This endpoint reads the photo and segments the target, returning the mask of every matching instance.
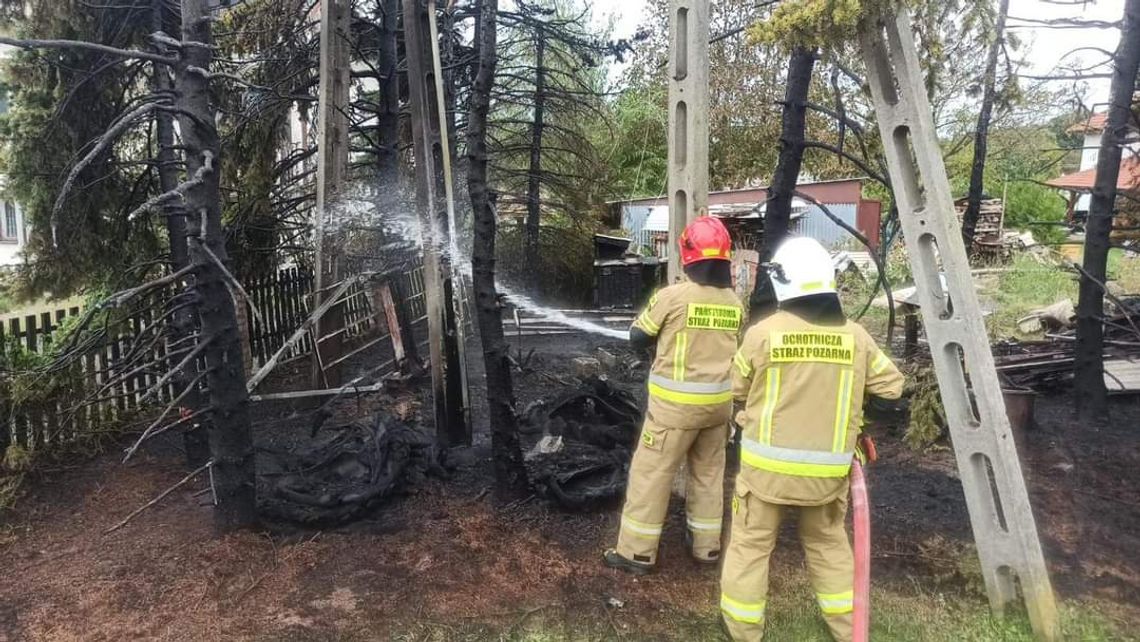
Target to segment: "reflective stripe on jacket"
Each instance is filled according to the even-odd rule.
[[[778,312],[748,330],[734,359],[734,396],[745,404],[736,420],[742,429],[740,479],[758,496],[775,504],[822,505],[845,493],[851,462],[862,421],[864,393],[892,399],[901,396],[904,377],[860,325],[849,321],[841,326],[817,326],[787,312]]]
[[[656,353],[648,381],[649,401],[647,413],[661,426],[680,429],[700,429],[727,423],[731,415],[732,389],[731,369],[743,316],[742,306],[732,289],[682,282],[657,291],[632,325],[656,339]]]

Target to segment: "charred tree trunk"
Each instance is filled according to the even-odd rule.
[[[379,84],[378,145],[377,168],[380,187],[380,199],[384,202],[398,202],[400,187],[400,90],[398,42],[400,7],[400,0],[381,0],[379,7],[380,38],[378,67],[382,77]],[[407,308],[407,294],[402,284],[402,276],[397,272],[385,276],[396,306],[396,319],[404,339],[405,359],[416,368],[420,363],[410,315]]]
[[[379,16],[380,34],[378,62],[378,69],[382,76],[379,85],[379,97],[380,109],[377,120],[379,145],[377,166],[382,190],[395,190],[399,182],[399,146],[400,142],[399,119],[400,108],[398,58],[398,19],[400,12],[399,0],[380,0],[379,5]]]
[[[163,194],[171,192],[180,184],[181,174],[178,157],[174,147],[175,141],[172,112],[160,109],[156,114],[157,161],[160,189]],[[186,229],[186,209],[183,203],[172,199],[163,205],[162,212],[166,225],[170,249],[170,270],[175,273],[189,265]],[[187,463],[191,468],[199,468],[209,460],[209,447],[206,423],[199,422],[185,429],[183,441]],[[190,308],[181,305],[185,302],[174,298],[170,304],[173,309],[168,328],[169,344],[186,345],[185,340],[194,333],[194,319]],[[165,0],[152,0],[152,29],[176,37],[181,31],[176,12],[167,9]],[[173,99],[173,85],[169,70],[164,66],[155,65],[153,83],[155,94]],[[178,392],[187,389],[195,378],[194,374],[181,370],[173,377],[172,384]],[[186,407],[192,410],[201,409],[201,397],[196,390],[186,395],[184,402]],[[178,359],[169,364],[176,367]]]
[[[209,71],[212,59],[210,14],[207,0],[182,0],[182,55],[176,69],[177,108],[187,175],[194,185],[186,191],[185,201],[190,217],[189,259],[196,268],[195,291],[201,328],[200,341],[210,342],[203,352],[207,370],[208,401],[211,409],[208,433],[212,461],[212,476],[218,504],[215,511],[215,523],[218,530],[223,532],[254,525],[257,521],[255,491],[256,474],[244,368],[234,301],[227,288],[226,274],[217,261],[225,262],[227,258],[221,219],[220,175],[221,161],[214,107],[210,103]]]
[[[996,75],[998,59],[1004,42],[1006,20],[1008,12],[1009,0],[1000,0],[996,22],[994,39],[989,50],[984,75],[983,98],[975,132],[973,156],[970,181],[967,198],[967,206],[963,216],[962,234],[967,252],[972,254],[974,240],[984,188],[984,177],[988,138],[996,92]]]
[[[1075,351],[1075,370],[1074,397],[1079,414],[1085,421],[1102,421],[1108,418],[1107,390],[1105,385],[1103,356],[1104,340],[1103,309],[1107,262],[1120,167],[1140,61],[1140,0],[1126,0],[1120,43],[1115,55],[1110,102],[1106,124],[1102,137],[1088,217],[1077,311],[1077,339]]]
[[[546,93],[545,62],[545,40],[543,28],[541,24],[536,27],[535,37],[536,43],[534,108],[529,168],[527,178],[527,213],[525,229],[525,262],[531,275],[531,289],[536,292],[541,285],[540,254],[540,240],[542,161]]]
[[[516,496],[526,489],[527,482],[518,435],[508,346],[504,338],[500,308],[495,283],[495,251],[496,217],[490,198],[488,183],[487,123],[491,92],[497,63],[496,36],[497,0],[481,0],[478,14],[481,42],[477,43],[479,63],[470,98],[470,110],[467,130],[468,188],[473,210],[474,233],[472,257],[473,280],[486,374],[486,383],[492,438],[493,464],[496,483],[496,496],[501,500]]]
[[[814,49],[797,47],[790,56],[786,91],[782,109],[782,127],[778,160],[770,187],[763,224],[764,233],[761,254],[761,262],[768,262],[779,245],[788,234],[793,198],[804,155],[807,105],[813,70],[817,55]],[[776,310],[777,303],[771,282],[759,272],[750,299],[750,318],[754,321],[769,315]]]

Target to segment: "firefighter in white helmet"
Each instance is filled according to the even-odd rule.
[[[764,632],[769,560],[784,512],[793,506],[798,512],[798,527],[818,605],[835,639],[842,642],[852,638],[853,584],[853,557],[844,523],[849,487],[849,471],[862,421],[865,395],[897,400],[903,391],[903,376],[863,328],[845,317],[837,294],[834,268],[829,253],[812,238],[789,238],[779,247],[767,269],[780,309],[748,330],[734,359],[734,398],[745,405],[736,420],[741,429],[741,464],[732,502],[732,530],[722,569],[720,606],[728,630],[736,642],[760,642]]]
[[[682,462],[687,462],[686,519],[692,556],[702,563],[717,564],[720,555],[724,494],[724,472],[732,399],[732,364],[744,310],[732,287],[730,234],[719,220],[705,215],[690,222],[679,239],[680,256],[687,280],[656,292],[631,328],[631,342],[646,347],[657,345],[648,383],[649,401],[640,440],[632,461],[617,546],[603,553],[605,565],[636,574],[648,573],[656,562],[659,539],[664,525],[674,477]]]

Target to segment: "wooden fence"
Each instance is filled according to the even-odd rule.
[[[255,280],[245,285],[250,305],[258,310],[260,316],[252,314],[246,315],[249,322],[249,342],[255,365],[263,363],[277,351],[309,315],[308,295],[312,292],[313,275],[295,268],[280,271],[272,277]],[[310,353],[312,346],[311,338],[305,335],[285,357],[292,358]]]
[[[23,374],[21,384],[36,398],[13,407],[13,399],[0,399],[0,454],[12,443],[30,451],[54,443],[65,442],[118,423],[140,408],[148,391],[159,384],[165,368],[146,365],[165,362],[168,345],[159,337],[162,305],[146,306],[146,302],[161,303],[167,293],[155,292],[113,324],[100,325],[90,341],[77,350],[75,358],[62,368],[38,375]],[[32,354],[48,354],[68,320],[82,315],[78,306],[11,318],[0,324],[0,341],[14,342]],[[154,401],[168,401],[172,392],[168,385],[150,396]]]
[[[55,390],[48,400],[12,408],[9,400],[0,398],[0,457],[10,443],[31,450],[54,443],[68,441],[103,426],[113,426],[141,407],[148,390],[158,383],[168,367],[140,367],[151,360],[162,364],[166,356],[166,342],[155,336],[161,329],[163,304],[171,292],[159,291],[150,294],[113,326],[104,327],[101,338],[84,347],[67,371],[43,375],[45,387],[59,380],[67,381],[67,389]],[[309,315],[313,280],[311,274],[295,267],[243,285],[248,297],[246,314],[248,345],[254,368],[260,367],[279,350]],[[342,329],[344,353],[335,363],[346,361],[389,339],[387,320],[373,284],[364,281],[351,286],[342,305],[344,324]],[[81,315],[81,308],[72,307],[7,319],[0,326],[0,341],[15,341],[30,353],[47,354],[66,320]],[[394,302],[406,310],[413,327],[427,318],[422,268],[416,268],[397,276],[403,299]],[[306,357],[312,353],[313,339],[306,334],[285,356],[285,361]],[[167,384],[161,392],[145,399],[147,403],[168,402],[175,393]],[[416,341],[417,337],[405,337],[405,341]]]
[[[274,277],[256,280],[245,286],[251,308],[247,316],[250,347],[254,367],[259,367],[274,355],[309,315],[313,282],[312,275],[296,268],[279,271]],[[337,360],[343,361],[389,337],[382,307],[375,299],[377,294],[368,282],[351,285],[342,304],[344,327],[337,332],[343,335],[345,354]],[[407,294],[404,299],[395,303],[406,308],[412,325],[427,319],[422,268],[416,268],[399,275],[400,291]],[[313,343],[311,336],[306,335],[287,352],[282,363],[311,354]],[[253,308],[257,308],[258,314],[252,312]]]

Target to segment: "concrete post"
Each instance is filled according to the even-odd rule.
[[[673,284],[683,277],[676,241],[688,222],[708,212],[708,112],[709,100],[708,77],[709,0],[670,0],[669,121],[668,158],[668,199],[670,211],[667,282]]]
[[[993,610],[1000,613],[1006,604],[1016,599],[1018,580],[1033,628],[1039,639],[1054,640],[1059,636],[1056,606],[978,301],[960,231],[912,35],[909,15],[905,11],[868,20],[860,30],[860,42],[903,230],[908,243],[923,317],[948,422],[986,586]],[[940,283],[939,269],[945,271],[946,294]],[[970,399],[971,385],[977,404],[976,413]]]
[[[463,347],[459,342],[461,336],[455,324],[455,309],[452,302],[449,265],[444,256],[448,243],[446,207],[437,188],[436,162],[442,151],[438,128],[434,75],[432,68],[431,40],[428,9],[422,0],[403,0],[404,27],[407,57],[410,107],[415,159],[417,205],[423,235],[425,300],[428,320],[433,398],[437,438],[441,445],[448,447],[471,443],[472,436],[466,399]]]
[[[328,208],[346,179],[348,164],[349,126],[347,112],[349,97],[350,73],[349,46],[351,13],[349,0],[322,0],[321,4],[318,103],[318,153],[316,187],[314,285],[313,309],[317,309],[338,277],[335,257],[329,257],[326,224],[330,214]],[[312,383],[314,388],[338,386],[340,382],[337,367],[325,369],[322,365],[335,362],[342,354],[342,333],[321,341],[322,337],[333,334],[343,326],[343,308],[338,306],[313,323],[312,333],[315,343],[313,356]]]

